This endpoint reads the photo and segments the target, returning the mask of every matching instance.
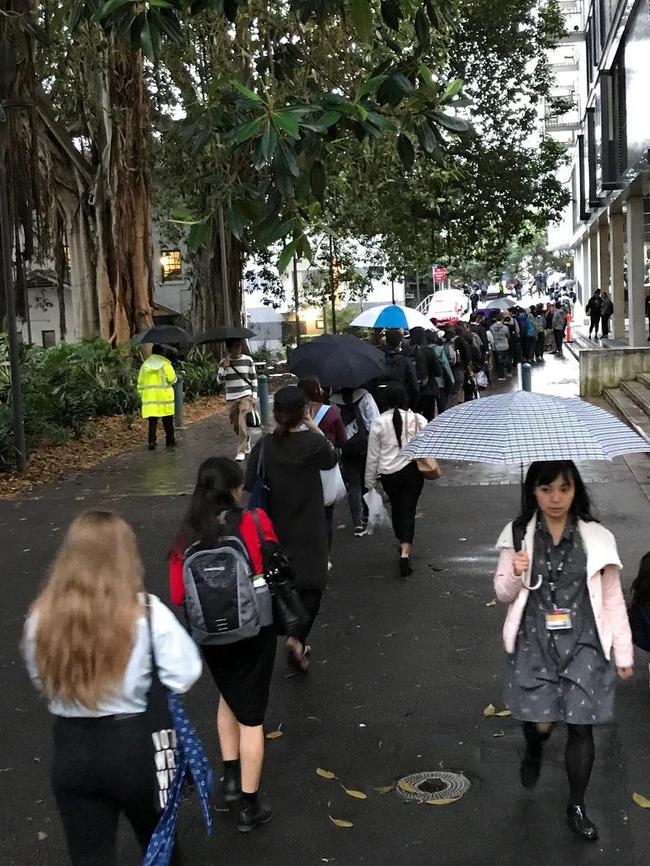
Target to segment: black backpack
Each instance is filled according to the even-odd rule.
[[[363,456],[367,453],[368,443],[368,432],[359,408],[359,401],[352,403],[345,403],[340,407],[342,419],[348,438],[342,449],[342,457],[359,457]]]

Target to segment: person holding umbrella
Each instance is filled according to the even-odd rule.
[[[585,797],[594,761],[593,726],[608,723],[613,718],[616,674],[625,681],[633,674],[633,653],[631,633],[620,580],[621,564],[613,535],[593,518],[588,493],[574,463],[570,460],[534,462],[528,470],[523,490],[521,514],[504,529],[496,544],[501,554],[493,582],[498,600],[509,605],[502,635],[506,652],[505,704],[522,723],[526,746],[520,769],[521,782],[526,789],[533,789],[540,775],[544,744],[557,724],[564,721],[568,730],[565,758],[570,793],[567,808],[568,825],[578,836],[591,841],[598,839],[598,831],[585,810]]]
[[[175,445],[174,418],[175,407],[174,392],[174,385],[177,379],[176,373],[171,363],[165,355],[161,345],[153,345],[152,353],[141,366],[139,371],[137,387],[141,402],[143,418],[148,419],[148,450],[155,450],[157,443],[157,431],[158,419],[161,419],[164,427],[167,447],[172,449]]]
[[[238,450],[235,459],[243,462],[251,451],[251,446],[248,427],[247,416],[253,409],[257,400],[257,375],[254,361],[250,356],[243,354],[243,342],[241,338],[234,338],[225,341],[227,353],[219,363],[218,376],[219,381],[224,384],[226,404],[229,410],[230,419],[234,432],[238,435],[239,443]]]

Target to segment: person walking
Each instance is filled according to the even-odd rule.
[[[542,362],[544,359],[544,355],[546,336],[546,317],[543,306],[542,304],[538,304],[535,309],[534,319],[536,328],[535,356],[536,362]]]
[[[288,659],[300,672],[306,672],[309,666],[307,638],[319,611],[328,576],[328,535],[320,471],[334,468],[338,458],[335,450],[316,425],[309,411],[308,401],[302,390],[294,385],[280,389],[275,395],[273,411],[277,427],[272,434],[264,436],[254,447],[246,471],[246,490],[252,491],[260,464],[269,496],[269,514],[280,543],[292,561],[298,592],[310,619],[287,638]],[[263,461],[259,455],[263,447]]]
[[[429,421],[435,417],[436,405],[439,395],[439,381],[443,376],[443,369],[440,359],[428,343],[425,328],[417,327],[410,330],[410,345],[412,354],[415,361],[418,374],[419,396],[417,409]]]
[[[385,376],[378,381],[377,402],[382,411],[385,408],[383,394],[386,386],[392,382],[396,382],[402,385],[406,391],[409,399],[409,405],[412,409],[417,406],[419,395],[419,388],[415,365],[404,348],[403,332],[399,329],[388,329],[385,333],[385,344],[383,348],[385,356]]]
[[[598,339],[598,331],[601,319],[603,301],[600,289],[597,289],[588,301],[585,310],[590,319],[589,338],[591,339],[593,333],[595,338]]]
[[[509,606],[503,630],[506,655],[505,704],[522,724],[526,747],[520,769],[521,783],[531,790],[539,778],[545,742],[558,722],[567,724],[566,766],[570,792],[567,810],[568,826],[586,841],[598,839],[598,830],[585,810],[585,797],[594,761],[593,726],[610,722],[614,712],[616,670],[623,681],[631,677],[634,669],[631,634],[620,579],[621,565],[613,535],[592,517],[588,493],[572,461],[533,462],[525,479],[520,515],[504,529],[496,545],[501,552],[493,584],[498,599]]]
[[[174,414],[175,410],[174,391],[173,387],[177,380],[176,373],[170,361],[165,357],[163,348],[159,345],[153,345],[152,354],[141,365],[138,376],[137,388],[141,401],[142,417],[148,420],[148,450],[155,450],[157,443],[157,432],[158,420],[161,419],[165,433],[166,447],[171,448],[175,447]]]
[[[369,430],[374,420],[380,414],[376,402],[370,393],[364,388],[352,389],[344,388],[333,393],[329,401],[340,409],[346,435],[346,441],[341,452],[341,470],[347,491],[349,508],[352,520],[354,537],[364,537],[367,533],[367,521],[368,515],[367,506],[363,497],[365,492],[364,482]]]
[[[340,410],[337,406],[325,403],[322,389],[319,380],[312,377],[300,379],[297,385],[305,394],[309,402],[309,411],[319,429],[338,452],[344,447],[347,441],[347,437]],[[335,504],[325,507],[328,533],[328,545],[330,552],[333,540],[333,527]]]
[[[154,596],[143,593],[144,569],[133,530],[118,515],[105,511],[86,511],[73,520],[51,568],[45,585],[33,604],[24,628],[23,651],[30,678],[48,701],[54,724],[53,789],[73,866],[117,866],[116,839],[120,814],[126,816],[144,854],[161,815],[151,725],[146,713],[151,679],[153,651],[162,685],[179,694],[186,692],[201,675],[201,659],[195,644],[171,612]]]
[[[641,559],[638,572],[631,588],[631,600],[628,612],[634,644],[648,653],[650,650],[650,552],[647,552]]]
[[[392,384],[386,390],[387,411],[374,421],[370,431],[365,481],[368,490],[375,489],[379,480],[391,503],[391,516],[394,533],[400,546],[399,572],[402,577],[406,577],[412,573],[410,555],[415,533],[415,516],[418,502],[423,489],[424,479],[416,463],[401,454],[402,449],[428,424],[424,417],[407,409],[408,399],[406,392],[399,384]]]
[[[609,331],[610,321],[614,311],[614,307],[611,298],[607,292],[603,292],[602,296],[601,319],[601,329],[603,338],[609,338]]]
[[[248,832],[272,819],[271,807],[259,799],[259,792],[264,756],[264,723],[276,650],[276,633],[274,625],[262,626],[256,636],[224,644],[203,643],[200,647],[206,665],[210,671],[219,694],[216,721],[223,767],[223,793],[226,804],[238,806],[237,825],[240,832]],[[265,572],[260,537],[254,515],[242,509],[244,479],[239,463],[224,457],[212,457],[201,464],[191,502],[172,550],[169,565],[170,594],[175,605],[183,605],[185,601],[184,558],[201,550],[214,550],[222,546],[224,537],[240,538],[248,554],[252,579]],[[256,514],[265,540],[278,542],[275,530],[265,512],[258,508]]]
[[[510,342],[510,330],[504,319],[499,318],[489,329],[493,336],[494,342],[495,361],[498,381],[505,381],[506,377],[506,372],[511,375]]]
[[[555,354],[563,357],[563,346],[566,324],[566,315],[561,305],[559,303],[549,305],[552,312],[552,328],[556,349]]]
[[[257,401],[257,375],[254,361],[250,356],[243,354],[243,342],[239,339],[232,339],[225,342],[227,353],[220,362],[218,372],[218,379],[224,386],[226,403],[229,411],[230,419],[233,429],[239,440],[238,449],[235,459],[242,462],[251,451],[251,445],[247,420],[248,413],[252,411]]]
[[[427,332],[427,337],[430,347],[441,366],[442,374],[435,377],[438,388],[438,394],[435,399],[436,405],[436,414],[439,415],[446,410],[447,407],[449,394],[455,385],[455,381],[451,366],[441,338],[439,332]]]

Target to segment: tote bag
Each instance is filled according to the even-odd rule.
[[[347,492],[338,462],[334,467],[328,470],[320,470],[324,504],[327,508],[347,496]],[[314,417],[314,422],[319,425],[331,407],[326,405],[322,405]]]
[[[436,480],[440,478],[442,473],[439,463],[435,458],[431,457],[432,458],[417,458],[414,462],[425,480]],[[407,426],[408,424],[408,416],[409,412],[407,410],[406,417]],[[414,438],[413,436],[410,441]]]
[[[169,866],[173,853],[178,819],[185,781],[191,777],[199,800],[208,836],[212,833],[213,825],[210,802],[214,786],[214,777],[200,739],[184,710],[180,696],[169,691],[160,680],[153,639],[150,596],[146,596],[146,604],[152,666],[152,681],[147,697],[147,710],[144,715],[151,733],[156,774],[156,792],[161,812],[159,823],[153,833],[142,866]]]

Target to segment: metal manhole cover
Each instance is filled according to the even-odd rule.
[[[397,783],[396,789],[401,798],[408,802],[424,802],[432,800],[457,799],[467,793],[471,786],[470,781],[462,774],[443,771],[428,771],[414,774],[404,777]]]

